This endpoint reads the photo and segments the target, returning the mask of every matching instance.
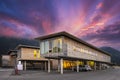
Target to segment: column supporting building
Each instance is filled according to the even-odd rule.
[[[96,70],[96,62],[94,62],[94,70]]]
[[[58,72],[60,72],[60,66],[61,64],[59,58],[58,60]]]
[[[74,71],[74,67],[72,65],[72,71]]]
[[[63,58],[61,58],[60,61],[60,73],[63,74]]]
[[[26,61],[24,61],[24,70],[26,70]]]
[[[77,59],[77,72],[79,72],[79,61]]]
[[[47,69],[47,62],[45,62],[45,72]]]
[[[101,63],[99,63],[99,70],[101,70]]]
[[[48,59],[48,74],[50,71],[50,59]]]

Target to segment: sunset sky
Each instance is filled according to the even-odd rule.
[[[120,50],[120,0],[0,0],[0,36],[11,37],[32,39],[42,35],[53,33],[55,32],[66,31],[72,34],[73,34],[81,39],[86,41],[91,44],[92,44],[97,47],[108,46],[112,47],[116,49]]]

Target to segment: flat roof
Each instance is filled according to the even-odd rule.
[[[40,47],[27,45],[23,45],[19,44],[14,50],[10,50],[6,53],[9,55],[16,55],[19,48],[29,48],[36,49],[40,49]]]
[[[37,38],[34,39],[39,40],[43,40],[56,37],[63,36],[67,37],[78,42],[83,44],[89,47],[101,52],[107,55],[112,56],[110,54],[92,45],[82,40],[75,36],[74,36],[71,34],[64,31],[56,33],[55,33],[41,36]]]
[[[38,59],[39,58],[35,58],[31,59],[33,58],[29,59],[23,59],[21,58],[17,60],[26,61],[24,60],[31,61],[47,61],[49,60],[41,57]]]
[[[10,50],[8,51],[8,55],[10,55],[11,54],[11,55],[15,55],[17,53],[17,50]],[[11,54],[12,53],[12,54]]]
[[[51,59],[59,59],[63,58],[65,60],[78,61],[76,60],[85,61],[92,61],[96,62],[107,63],[111,64],[111,62],[107,62],[94,60],[90,59],[78,58],[74,57],[62,56],[55,56],[53,57],[49,56],[51,57],[47,56],[44,58]]]
[[[36,49],[40,49],[40,47],[35,46],[25,45],[19,44],[16,48],[16,49],[23,48],[31,48]]]

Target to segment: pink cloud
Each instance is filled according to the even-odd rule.
[[[2,36],[14,37],[16,34],[17,33],[13,31],[15,30],[10,29],[12,28],[6,27],[7,28],[1,27],[0,30],[1,30],[0,33]]]
[[[103,2],[100,2],[96,7],[96,9],[98,9],[102,8],[103,4]]]
[[[0,35],[3,36],[15,37],[22,38],[26,38],[24,37],[28,38],[32,38],[38,35],[38,34],[35,29],[35,28],[29,25],[24,24],[12,19],[7,19],[5,20],[8,21],[9,20],[9,24],[12,24],[10,25],[6,25],[8,26],[2,25],[2,22],[0,25],[1,25],[0,30],[1,30]],[[31,27],[31,28],[30,29],[30,27]]]
[[[53,27],[50,26],[52,26],[50,20],[46,20],[42,21],[42,26],[44,30],[46,33],[47,34],[51,32],[52,32]]]

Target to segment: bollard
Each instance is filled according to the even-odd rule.
[[[18,75],[19,73],[18,69],[16,67],[15,71],[15,75]]]

